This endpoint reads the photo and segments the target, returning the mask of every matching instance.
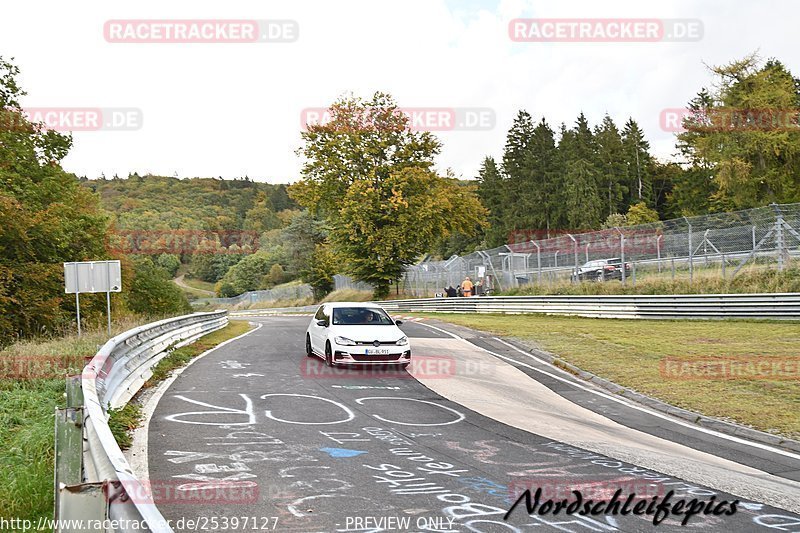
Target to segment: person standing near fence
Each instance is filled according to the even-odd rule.
[[[468,297],[472,296],[474,286],[468,275],[462,283],[462,289],[464,297]]]

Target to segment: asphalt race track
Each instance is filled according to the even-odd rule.
[[[416,360],[409,370],[328,370],[321,360],[304,356],[304,334],[309,317],[279,316],[253,319],[261,328],[206,355],[186,369],[163,395],[148,426],[150,482],[173,488],[156,502],[177,531],[276,531],[309,532],[356,531],[510,532],[519,531],[800,531],[800,458],[695,429],[622,403],[498,340],[467,335],[463,329],[425,322],[401,325],[411,340]],[[505,521],[503,517],[524,489],[542,489],[540,508],[549,500],[575,499],[569,492],[577,488],[586,499],[610,500],[619,488],[623,504],[629,493],[660,501],[670,491],[672,505],[693,501],[704,509],[681,526],[682,515],[670,516],[654,527],[652,514],[580,516],[549,512],[528,514],[523,501]],[[735,515],[714,514],[728,509],[737,500]]]

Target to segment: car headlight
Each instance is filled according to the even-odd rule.
[[[356,345],[355,341],[352,340],[344,337],[338,336],[334,338],[335,343],[340,345],[347,346],[352,346]]]
[[[406,345],[408,344],[408,340],[406,336],[403,336],[394,344],[399,345]]]

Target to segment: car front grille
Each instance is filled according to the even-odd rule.
[[[350,357],[354,360],[358,362],[394,362],[399,360],[402,354],[375,355],[351,354],[350,353]]]
[[[374,345],[374,341],[356,341],[357,346],[358,345]],[[394,345],[397,343],[394,341],[383,341],[379,342],[379,345]]]

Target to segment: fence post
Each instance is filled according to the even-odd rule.
[[[574,258],[574,282],[577,283],[578,281],[578,246],[577,241],[572,234],[567,234],[573,242]]]
[[[657,240],[657,256],[658,272],[660,273],[662,272],[661,255],[661,241],[663,237],[663,233],[662,235],[658,235]]]
[[[620,237],[620,249],[621,265],[622,269],[621,271],[622,277],[621,279],[623,286],[626,285],[626,275],[625,252],[625,239],[623,233],[618,226],[614,229],[619,233]]]
[[[784,221],[782,212],[776,203],[772,205],[776,212],[776,221],[775,225],[776,235],[776,241],[778,257],[778,269],[781,273],[784,269],[784,255],[785,251],[784,234]]]
[[[541,258],[540,253],[540,246],[535,241],[531,241],[532,244],[536,247],[537,253],[537,272],[538,284],[540,284],[541,286],[542,278]]]
[[[724,281],[726,278],[726,260],[724,252],[722,255],[722,275]]]
[[[690,284],[694,283],[693,282],[693,254],[692,231],[692,226],[687,217],[683,216],[684,219],[687,223],[688,227],[688,235],[689,257],[689,264]]]

